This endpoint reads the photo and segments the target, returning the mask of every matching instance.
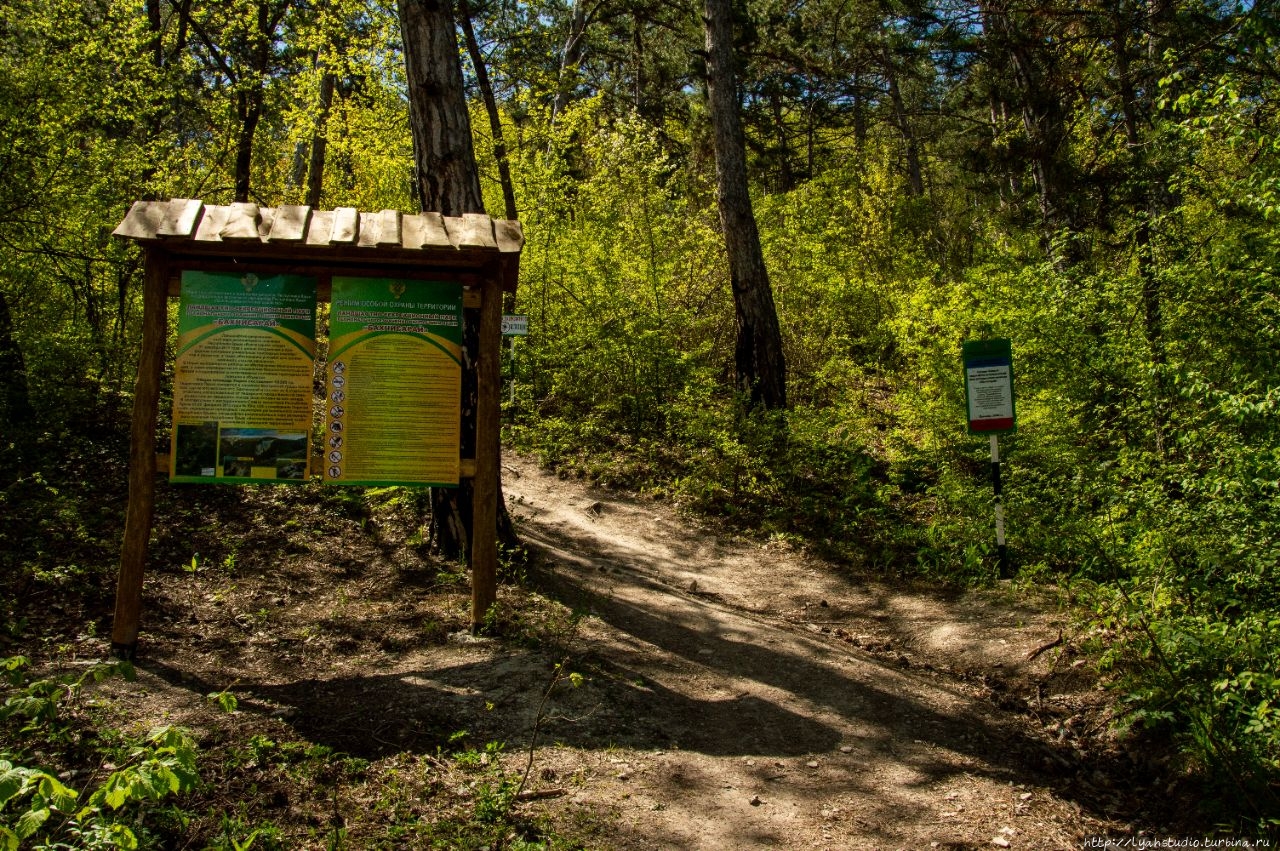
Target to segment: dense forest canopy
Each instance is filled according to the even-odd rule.
[[[1098,649],[1131,702],[1123,721],[1180,736],[1245,824],[1263,825],[1279,811],[1280,575],[1280,18],[1272,4],[1190,0],[750,0],[733,4],[741,113],[755,213],[789,367],[786,411],[756,411],[734,391],[734,310],[717,209],[701,3],[690,0],[468,0],[454,4],[487,210],[515,209],[527,237],[516,309],[531,320],[509,363],[508,438],[545,457],[879,570],[976,583],[995,578],[986,443],[965,434],[960,343],[973,338],[1013,340],[1020,429],[1006,441],[1009,542],[1021,581],[1063,587],[1095,620]],[[0,417],[0,511],[35,498],[48,510],[39,523],[2,528],[9,620],[26,592],[42,583],[110,582],[118,522],[63,490],[94,457],[118,463],[138,341],[140,257],[109,234],[135,198],[177,198],[417,210],[403,52],[395,4],[373,0],[0,0]],[[40,541],[53,535],[77,542],[79,566],[49,562]]]

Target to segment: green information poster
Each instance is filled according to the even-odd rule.
[[[175,381],[170,476],[175,482],[302,482],[307,476],[313,405],[316,289],[315,278],[284,275],[262,278],[254,274],[185,272],[182,276]]]
[[[332,288],[326,405],[324,482],[331,484],[456,486],[459,479],[459,457],[462,331],[462,286],[457,284],[390,279],[334,277]]]

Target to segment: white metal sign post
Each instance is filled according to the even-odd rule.
[[[1002,577],[1009,575],[1009,567],[1003,516],[1001,470],[998,437],[1001,432],[1016,431],[1011,344],[1007,338],[964,342],[963,353],[968,427],[970,434],[989,434],[990,443],[996,535],[999,572]]]

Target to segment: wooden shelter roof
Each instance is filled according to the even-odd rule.
[[[197,199],[174,199],[166,201],[136,201],[113,235],[162,249],[174,257],[211,266],[234,259],[268,261],[298,267],[319,267],[331,274],[372,267],[389,273],[428,272],[441,269],[460,270],[500,267],[503,289],[514,292],[518,275],[518,262],[524,239],[520,223],[512,220],[497,220],[481,213],[449,218],[438,213],[406,214],[393,210],[362,212],[352,207],[318,211],[303,205],[283,205],[273,208],[251,203],[234,203],[228,206],[208,205]]]

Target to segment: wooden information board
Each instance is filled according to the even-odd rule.
[[[502,293],[515,293],[524,238],[520,224],[474,212],[455,217],[429,212],[314,210],[307,206],[207,205],[197,199],[135,202],[113,235],[140,243],[144,252],[143,322],[133,406],[129,468],[129,502],[122,545],[111,641],[113,653],[131,659],[136,652],[141,619],[143,583],[156,494],[155,477],[163,469],[180,481],[264,482],[305,480],[306,459],[338,464],[336,479],[459,486],[464,499],[469,483],[472,529],[468,552],[472,574],[472,629],[479,629],[496,598]],[[341,446],[305,447],[312,430],[316,303],[332,299],[381,302],[380,289],[401,307],[335,305],[331,342],[348,372],[330,370],[326,377],[325,436],[343,432]],[[175,385],[175,427],[168,456],[156,456],[156,444],[171,296],[184,298],[179,316],[180,358]],[[475,455],[461,459],[458,377],[465,368],[475,381]],[[477,348],[467,359],[460,356],[462,309],[475,309]],[[399,408],[386,404],[419,379],[430,389]],[[347,443],[349,426],[363,420],[368,427],[360,445]],[[414,421],[393,438],[369,437],[398,430],[397,409]],[[406,436],[429,423],[437,436],[424,442]],[[402,462],[419,451],[432,459],[418,468]],[[454,411],[442,412],[446,396]],[[442,444],[451,441],[448,460]]]

